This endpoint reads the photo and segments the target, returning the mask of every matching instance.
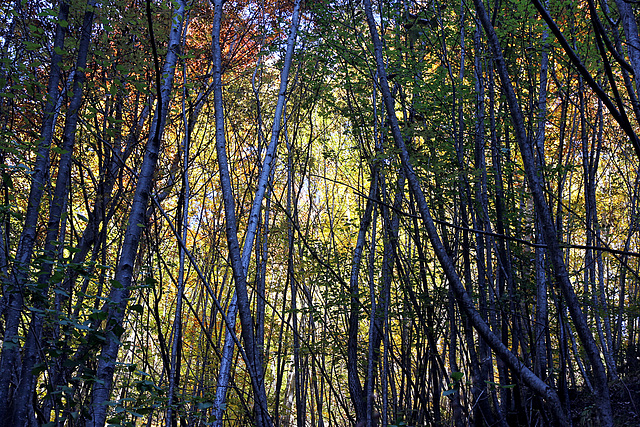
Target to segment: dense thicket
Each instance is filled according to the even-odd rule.
[[[640,40],[637,4],[623,0],[513,0],[497,2],[416,0],[106,1],[61,0],[52,3],[15,0],[0,3],[0,194],[0,425],[97,426],[110,425],[227,426],[618,425],[640,424],[640,236],[638,200],[640,185]]]

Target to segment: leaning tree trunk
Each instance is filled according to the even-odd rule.
[[[260,222],[260,213],[263,200],[267,189],[274,163],[281,127],[281,121],[286,100],[289,72],[293,57],[299,22],[301,1],[297,0],[295,4],[290,31],[287,41],[287,49],[284,63],[280,77],[280,85],[272,129],[270,143],[267,149],[258,181],[245,236],[241,257],[241,270],[237,272],[244,277],[245,282],[257,229]],[[236,290],[233,296],[228,311],[227,316],[230,322],[226,331],[218,376],[218,381],[213,410],[213,416],[215,420],[215,426],[221,426],[232,365],[234,345],[234,341],[230,330],[234,327],[238,310],[238,294]],[[218,90],[220,100],[216,107],[216,114],[218,105],[222,108],[221,80],[217,84],[214,80],[214,95]],[[214,38],[219,37],[219,22],[214,21]],[[214,43],[213,47],[214,55],[214,68],[217,52],[220,46]],[[237,241],[237,233],[235,227],[230,232],[236,234]],[[222,8],[222,1],[215,6]],[[217,25],[218,35],[215,34]]]
[[[87,11],[84,16],[73,83],[73,94],[66,116],[56,182],[53,198],[50,204],[47,230],[44,246],[44,258],[51,262],[43,262],[38,273],[38,291],[33,293],[33,304],[36,309],[32,313],[23,353],[20,377],[15,396],[12,421],[14,425],[26,425],[34,417],[33,398],[35,383],[34,369],[37,362],[40,349],[43,320],[43,315],[46,311],[50,278],[58,250],[59,240],[64,241],[64,236],[59,236],[61,218],[65,213],[69,191],[71,168],[76,132],[83,95],[83,86],[85,79],[85,71],[91,38],[95,4],[94,0],[90,0],[87,4]]]
[[[93,387],[91,409],[91,417],[87,424],[92,427],[102,427],[105,423],[117,356],[120,344],[119,338],[123,330],[122,325],[133,279],[133,271],[143,227],[146,222],[146,212],[154,181],[154,176],[167,115],[171,91],[179,54],[186,3],[184,0],[176,0],[174,4],[176,8],[173,13],[167,53],[164,65],[161,71],[156,51],[156,46],[151,24],[150,0],[147,0],[147,13],[149,20],[151,39],[156,69],[156,82],[157,96],[156,109],[152,123],[143,161],[139,174],[124,240],[114,280],[114,285],[108,299],[108,304],[104,309],[108,311],[106,341],[103,345],[96,373],[96,380]]]
[[[263,367],[261,363],[260,349],[256,346],[253,317],[249,300],[246,279],[245,257],[249,257],[250,251],[241,252],[238,240],[235,210],[235,199],[232,186],[226,150],[226,145],[223,100],[222,93],[222,57],[220,41],[220,32],[222,17],[222,0],[217,0],[213,3],[215,8],[212,33],[213,73],[215,117],[216,150],[219,169],[222,198],[224,203],[226,236],[235,287],[235,294],[242,330],[247,366],[251,380],[254,401],[255,421],[258,427],[272,426],[272,422],[268,412],[268,406],[264,383]],[[252,239],[253,240],[259,219],[259,211],[270,173],[267,167],[263,167],[258,188],[260,195],[259,200],[254,200],[251,215],[255,217],[255,224]],[[286,52],[290,64],[295,40],[295,25],[290,35],[289,43],[292,47]],[[281,81],[281,90],[279,96],[283,97],[286,87],[287,73]],[[275,114],[277,118],[274,122],[274,127],[279,128],[280,114]],[[299,0],[296,4],[294,16],[298,17]],[[272,161],[264,162],[270,165]]]
[[[626,39],[627,53],[629,57],[629,63],[633,69],[633,73],[635,77],[636,93],[636,99],[640,99],[640,79],[637,78],[640,76],[640,36],[638,32],[638,28],[637,19],[631,4],[630,0],[615,0],[616,5],[620,14],[620,18],[625,36]]]

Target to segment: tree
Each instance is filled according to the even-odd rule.
[[[563,425],[599,418],[600,425],[637,424],[632,400],[638,369],[638,147],[636,134],[640,116],[634,47],[639,36],[633,6],[623,2],[488,2],[382,1],[215,2],[7,2],[0,7],[7,17],[0,24],[0,271],[1,290],[0,417],[7,424],[121,425],[328,426],[520,424]]]

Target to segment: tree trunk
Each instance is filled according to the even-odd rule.
[[[66,117],[54,195],[49,208],[49,217],[44,246],[44,261],[41,265],[38,275],[38,291],[33,293],[34,305],[37,309],[46,310],[50,278],[57,255],[59,245],[58,240],[64,241],[64,236],[59,236],[60,222],[65,213],[69,191],[72,159],[75,143],[76,131],[83,94],[82,88],[85,80],[85,71],[91,38],[94,15],[94,0],[90,0],[87,4],[87,11],[84,16],[73,83],[73,94]],[[32,395],[35,387],[34,368],[38,360],[38,354],[40,350],[43,319],[41,314],[34,310],[31,317],[31,323],[28,331],[24,348],[20,379],[16,390],[13,423],[17,425],[27,425],[29,418],[34,416]]]
[[[640,36],[638,32],[637,18],[630,3],[624,0],[615,0],[615,2],[619,12],[622,25],[626,40],[627,52],[630,64],[634,71],[636,90],[635,98],[640,100],[640,79],[637,78],[640,76]]]
[[[36,159],[31,176],[31,183],[24,222],[13,265],[9,284],[4,290],[3,295],[9,295],[5,302],[6,312],[2,350],[0,361],[0,402],[4,402],[0,407],[0,424],[10,423],[9,417],[13,409],[14,401],[12,384],[17,383],[16,375],[20,348],[19,337],[19,325],[23,308],[24,284],[28,278],[31,259],[36,235],[38,218],[42,197],[49,180],[49,158],[50,148],[53,136],[61,75],[62,52],[66,30],[60,23],[68,19],[70,5],[62,0],[58,13],[49,78],[47,88],[47,97],[40,132],[41,138],[38,144]]]
[[[157,55],[155,55],[157,100],[155,114],[152,122],[142,165],[140,169],[120,256],[108,302],[104,310],[108,311],[106,339],[101,351],[92,392],[91,414],[87,424],[91,427],[101,427],[105,424],[118,351],[120,346],[120,337],[123,331],[122,326],[133,280],[134,266],[143,229],[147,223],[146,212],[151,193],[162,137],[164,131],[175,72],[179,54],[186,5],[184,0],[176,0],[173,13],[167,52],[164,65],[161,72]],[[147,14],[151,28],[150,0],[147,0]],[[151,29],[151,43],[155,54],[155,39]]]
[[[349,393],[354,407],[356,418],[356,422],[366,422],[366,401],[364,397],[364,391],[359,377],[358,360],[358,340],[359,314],[361,303],[359,299],[359,278],[360,268],[367,231],[369,228],[372,220],[373,204],[377,190],[378,179],[375,173],[371,179],[368,198],[367,198],[365,210],[361,218],[357,239],[352,258],[350,280],[349,284],[350,300],[348,323],[347,362],[347,369]]]
[[[241,258],[242,269],[239,273],[246,279],[246,273],[248,269],[255,237],[259,223],[261,207],[274,164],[281,127],[281,121],[286,100],[289,72],[292,62],[300,15],[300,0],[296,0],[291,26],[288,38],[284,64],[280,76],[280,85],[272,129],[270,142],[263,161],[245,235]],[[221,426],[222,418],[231,370],[231,362],[234,346],[234,342],[228,330],[225,336],[225,342],[222,353],[215,398],[213,414],[215,421],[215,426]],[[230,322],[229,329],[234,327],[238,308],[238,294],[236,289],[230,304],[227,315]],[[219,22],[214,22],[214,33],[218,27],[218,35],[214,35],[214,39],[219,36]],[[213,47],[214,53],[221,47],[215,43]],[[222,109],[222,98],[216,106],[216,112],[219,104]],[[222,7],[222,2],[216,2],[216,7]],[[222,92],[220,87],[218,96],[222,97]],[[235,227],[230,232],[236,234]],[[214,87],[214,96],[218,88]],[[214,81],[214,85],[219,84]],[[263,358],[259,357],[258,361]]]
[[[172,330],[171,354],[168,380],[167,413],[166,426],[177,426],[177,413],[178,407],[174,405],[176,390],[179,386],[181,362],[183,324],[182,319],[182,304],[184,296],[185,282],[185,248],[179,244],[179,268],[177,282],[176,306]],[[189,124],[185,102],[187,79],[186,66],[183,66],[183,80],[182,111],[184,127],[184,133],[182,147],[182,191],[179,198],[183,201],[179,205],[178,213],[182,214],[176,231],[181,235],[182,241],[186,246],[189,228],[189,208],[190,198],[189,173],[189,159],[191,128]],[[184,27],[188,27],[188,22]]]
[[[235,199],[231,183],[227,158],[222,90],[222,58],[220,42],[220,30],[222,18],[222,0],[216,0],[214,4],[215,8],[212,34],[214,98],[216,133],[216,148],[225,213],[226,234],[230,261],[233,272],[238,311],[242,328],[242,334],[253,391],[255,417],[255,421],[258,427],[264,427],[272,425],[268,410],[260,352],[256,344],[253,318],[247,290],[246,277],[246,267],[251,251],[247,250],[241,253],[238,241],[235,211]],[[256,197],[251,214],[255,222],[254,231],[257,227],[262,197]],[[265,172],[263,167],[258,188],[263,194],[269,177],[269,169]],[[245,241],[245,247],[250,248],[254,245],[246,236]],[[281,93],[284,97],[282,86],[286,87],[286,74],[285,79],[281,79]],[[293,32],[291,45],[295,39],[295,30]],[[288,52],[289,64],[292,52]],[[281,115],[277,114],[278,120]]]

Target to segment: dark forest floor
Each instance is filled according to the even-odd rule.
[[[610,394],[615,426],[640,426],[640,371],[632,376],[626,375],[619,381],[613,382],[610,386]],[[573,425],[577,427],[594,427],[599,426],[597,402],[587,388],[580,390],[571,402],[571,409]]]
[[[614,414],[614,419],[615,425],[624,426],[640,426],[640,372],[632,378],[625,378],[612,384],[610,389],[611,395],[612,407]]]

